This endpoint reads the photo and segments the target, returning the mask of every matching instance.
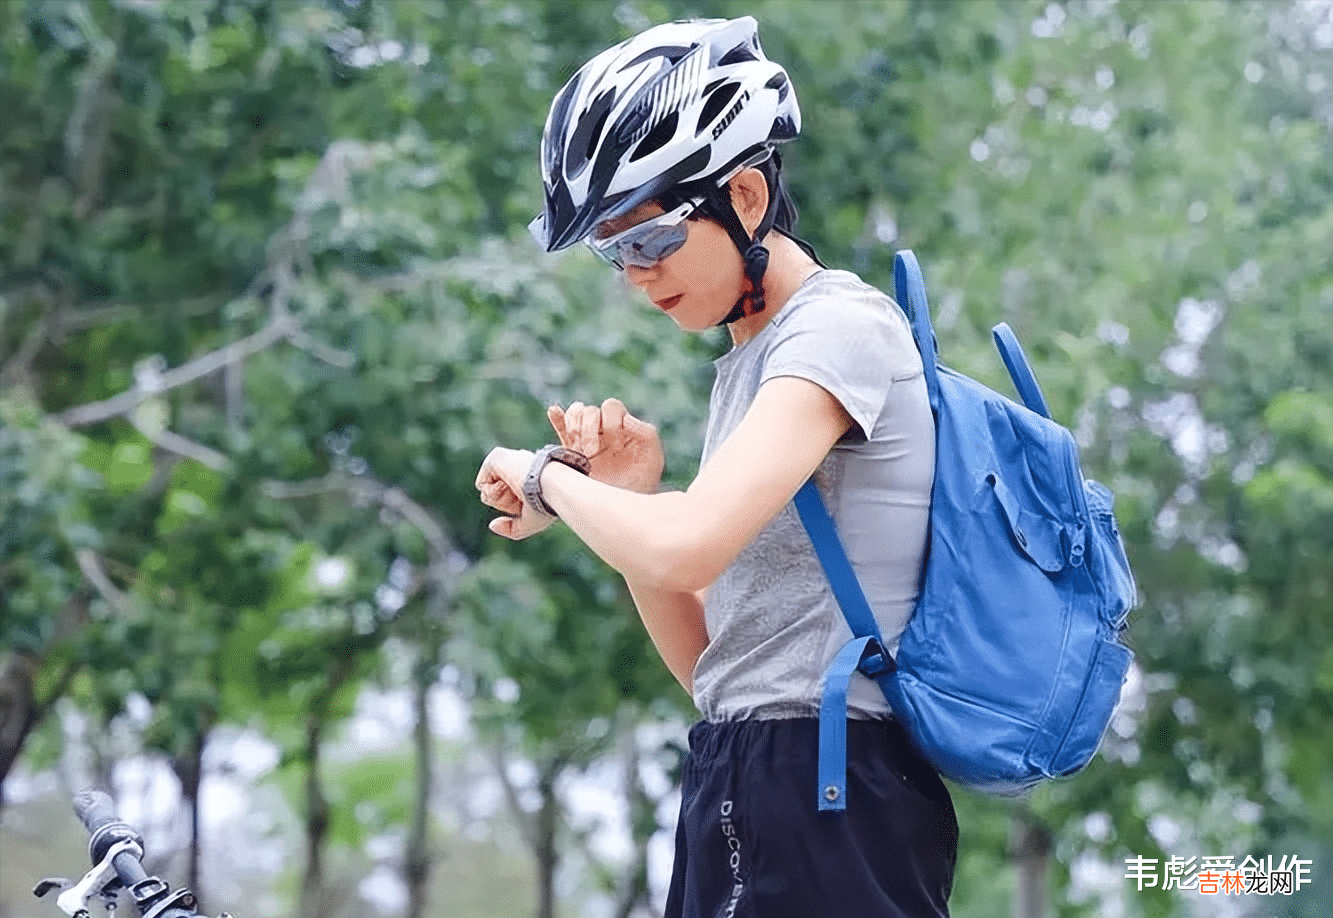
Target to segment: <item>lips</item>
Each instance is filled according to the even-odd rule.
[[[679,294],[662,300],[654,300],[654,304],[664,311],[670,311],[683,298],[683,294]]]

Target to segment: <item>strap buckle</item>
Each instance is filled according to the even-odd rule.
[[[896,660],[876,640],[868,644],[864,655],[857,666],[857,670],[871,679],[877,681],[882,678],[893,674],[897,668]]]

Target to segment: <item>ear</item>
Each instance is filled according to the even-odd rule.
[[[752,236],[759,225],[768,206],[769,198],[767,183],[762,173],[757,169],[750,167],[733,177],[729,182],[732,204],[748,234]]]

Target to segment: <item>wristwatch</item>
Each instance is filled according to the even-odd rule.
[[[550,516],[557,516],[556,512],[547,504],[542,495],[541,480],[541,473],[549,462],[555,461],[570,467],[586,475],[590,473],[590,461],[588,457],[577,451],[558,445],[547,445],[537,451],[523,484],[523,496],[530,507]]]

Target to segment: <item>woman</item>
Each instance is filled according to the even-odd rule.
[[[913,607],[925,544],[934,461],[934,432],[919,356],[904,315],[890,299],[848,272],[827,270],[792,232],[795,213],[781,180],[777,146],[800,132],[800,109],[785,70],[764,57],[752,17],[659,25],[602,53],[577,73],[554,100],[541,147],[547,203],[532,232],[549,252],[586,240],[686,332],[726,324],[734,346],[719,359],[700,473],[685,492],[657,492],[664,457],[656,432],[614,400],[549,412],[563,446],[532,452],[497,448],[488,455],[476,480],[483,501],[504,513],[490,528],[508,539],[526,538],[560,518],[599,556],[623,575],[657,650],[704,715],[692,730],[667,914],[673,916],[946,916],[958,831],[948,794],[935,772],[911,750],[877,686],[860,678],[849,695],[847,811],[816,812],[815,768],[821,673],[850,635],[790,499],[814,474],[891,651]]]

